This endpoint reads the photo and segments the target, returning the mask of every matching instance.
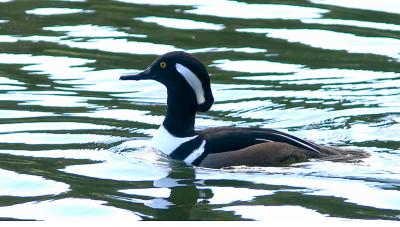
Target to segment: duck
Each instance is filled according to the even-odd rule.
[[[160,126],[153,136],[151,142],[151,147],[173,159],[180,160],[190,165],[208,168],[225,168],[237,166],[261,167],[282,166],[314,159],[327,160],[346,160],[362,158],[367,156],[366,152],[362,151],[317,144],[311,141],[299,138],[288,133],[268,128],[244,127],[217,127],[195,130],[195,121],[197,112],[207,112],[212,107],[214,100],[211,88],[210,76],[205,65],[197,58],[191,54],[183,51],[172,51],[160,56],[153,61],[148,68],[138,74],[124,74],[120,76],[120,80],[154,80],[165,86],[167,91],[167,109],[165,118]]]

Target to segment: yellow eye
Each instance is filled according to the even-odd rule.
[[[163,61],[161,62],[160,63],[160,68],[164,69],[165,68],[167,67],[167,63]]]

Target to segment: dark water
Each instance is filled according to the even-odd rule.
[[[400,2],[396,0],[364,1],[326,0],[296,1],[242,1],[216,0],[193,1],[131,0],[109,1],[80,0],[70,1],[0,1],[0,220],[58,220],[63,219],[110,220],[263,220],[272,223],[290,222],[299,223],[342,223],[351,221],[359,223],[396,224],[400,217]],[[372,156],[359,162],[341,163],[313,161],[288,167],[260,168],[239,167],[227,170],[214,170],[195,168],[170,160],[145,147],[154,131],[162,121],[165,113],[165,89],[155,82],[129,82],[117,80],[121,74],[143,70],[156,56],[172,50],[183,50],[193,53],[207,65],[211,75],[216,102],[210,112],[198,116],[197,128],[226,125],[267,127],[279,129],[320,143],[363,149]]]

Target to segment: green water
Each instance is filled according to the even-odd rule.
[[[232,1],[224,0],[184,1],[138,0],[104,1],[87,0],[73,1],[0,1],[0,220],[117,220],[127,222],[137,220],[262,220],[271,223],[358,223],[395,224],[400,218],[400,2],[391,0],[353,2],[341,0],[282,1]],[[130,82],[117,80],[120,75],[145,69],[157,56],[172,50],[183,50],[192,53],[206,64],[211,75],[216,103],[209,112],[199,115],[196,124],[198,129],[223,125],[274,128],[324,144],[363,149],[371,154],[370,158],[350,163],[341,163],[313,161],[288,167],[254,168],[239,167],[223,170],[215,170],[196,168],[171,160],[147,148],[152,134],[162,121],[165,113],[166,92],[161,85],[150,81]]]

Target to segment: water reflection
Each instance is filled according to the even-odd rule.
[[[154,181],[154,186],[158,187],[167,188],[170,190],[169,196],[167,198],[160,200],[160,199],[152,201],[152,207],[156,206],[162,208],[157,210],[157,219],[162,220],[190,220],[193,207],[197,202],[199,198],[200,194],[199,190],[194,183],[196,178],[194,169],[191,167],[184,167],[180,164],[171,163],[171,170],[167,176],[158,180]],[[165,206],[160,206],[160,203],[164,205]]]
[[[155,23],[162,26],[172,28],[187,30],[194,30],[198,29],[211,30],[221,30],[225,28],[225,26],[220,24],[215,24],[204,22],[195,21],[186,19],[167,18],[157,17],[145,17],[141,18],[136,18],[134,19],[139,20],[145,22]]]
[[[112,127],[104,125],[96,124],[85,123],[71,122],[35,122],[33,123],[22,123],[4,124],[0,124],[0,133],[8,133],[26,131],[41,131],[45,129],[46,131],[59,130],[77,130],[90,129],[94,130],[105,129],[111,129]]]
[[[213,1],[209,0],[205,0],[200,3],[192,2],[194,1],[180,0],[171,0],[167,1],[159,0],[149,0],[151,1],[144,0],[116,0],[116,1],[128,3],[140,4],[159,5],[176,5],[189,6],[193,5],[209,3]]]
[[[109,206],[107,206],[105,201],[99,201],[80,198],[65,198],[65,199],[23,203],[11,206],[0,207],[0,212],[3,217],[13,218],[23,220],[37,220],[56,221],[65,220],[72,221],[70,220],[83,221],[108,221],[123,220],[127,222],[141,220],[139,216],[129,211]]]
[[[70,8],[36,8],[38,9],[27,10],[26,13],[29,14],[45,16],[55,15],[66,14],[88,13],[92,13],[95,11],[91,10],[87,10]]]
[[[164,117],[162,116],[154,116],[150,115],[150,111],[131,110],[117,109],[110,109],[106,110],[100,110],[93,112],[82,113],[72,114],[74,116],[84,116],[93,118],[97,119],[102,118],[106,118],[119,120],[126,121],[133,121],[154,125],[160,125],[162,122]]]
[[[121,31],[119,31],[115,28],[110,26],[101,26],[89,24],[85,24],[87,25],[64,26],[44,27],[43,30],[53,31],[58,32],[65,32],[67,36],[72,37],[127,37],[135,37],[144,38],[147,36],[145,35],[133,34],[129,34],[125,32]]]
[[[16,54],[0,53],[0,64],[17,64],[28,65],[21,68],[22,70],[31,71],[37,74],[43,74],[62,77],[63,76],[67,79],[78,78],[82,78],[81,73],[91,69],[87,67],[75,67],[95,62],[94,60],[91,60],[79,58],[62,57],[48,56],[33,56],[30,54]]]
[[[0,150],[0,154],[8,154],[18,156],[33,157],[40,158],[63,159],[77,159],[97,161],[105,161],[109,158],[110,154],[108,150],[96,149],[89,150],[89,149],[52,149],[48,150],[36,150],[32,151],[28,150]]]
[[[111,220],[116,217],[122,220],[241,220],[250,219],[283,222],[289,213],[297,222],[330,222],[335,224],[362,219],[399,219],[399,138],[399,55],[397,3],[390,0],[378,1],[364,1],[355,7],[353,2],[337,0],[287,1],[283,3],[218,0],[191,1],[183,0],[164,1],[126,0],[102,2],[81,0],[63,1],[0,1],[0,65],[0,167],[0,218],[54,220],[75,218],[93,220]],[[331,144],[367,150],[372,156],[358,163],[309,162],[284,168],[237,168],[218,170],[195,168],[170,160],[156,152],[146,149],[152,135],[165,116],[166,90],[154,81],[123,83],[117,80],[121,74],[139,72],[158,55],[172,50],[184,50],[192,53],[203,61],[212,75],[212,87],[216,101],[210,112],[199,114],[196,124],[199,129],[217,126],[265,127],[278,129],[325,144]]]
[[[212,197],[208,198],[207,201],[208,204],[230,204],[239,201],[251,201],[257,197],[260,196],[267,196],[272,195],[276,192],[263,189],[255,189],[235,187],[223,187],[209,186],[206,186],[202,187],[198,187],[202,189],[207,189],[211,191],[212,193]]]
[[[208,48],[192,49],[187,51],[187,52],[195,54],[196,53],[206,53],[225,52],[230,52],[249,53],[262,53],[267,52],[267,50],[259,48],[247,47],[236,48],[220,47],[210,47]]]
[[[89,49],[99,50],[108,52],[119,53],[128,53],[146,55],[160,55],[164,53],[177,50],[182,50],[171,45],[151,43],[147,42],[129,41],[126,39],[109,39],[103,38],[105,39],[90,39],[86,41],[81,41],[63,40],[58,43],[74,48]]]
[[[350,20],[332,19],[302,19],[301,22],[309,24],[313,24],[332,25],[337,25],[352,26],[356,27],[367,28],[383,30],[387,30],[400,31],[400,25],[391,24],[385,23],[381,23],[365,21]]]
[[[317,48],[321,48],[331,50],[345,50],[351,53],[362,53],[382,55],[398,59],[400,59],[400,41],[397,39],[382,37],[370,37],[358,36],[353,34],[336,32],[326,30],[310,29],[273,29],[251,28],[246,29],[238,29],[238,31],[243,32],[257,33],[266,34],[267,37],[287,40],[289,42],[295,43],[297,42]]]
[[[139,4],[162,5],[169,5],[192,6],[195,8],[191,10],[185,10],[186,13],[190,13],[204,15],[223,17],[246,19],[254,19],[258,18],[263,19],[291,19],[314,18],[319,18],[323,14],[328,12],[328,10],[316,8],[291,5],[265,4],[251,4],[243,2],[227,0],[216,0],[212,1],[208,0],[202,1],[191,1],[177,0],[169,1],[153,0],[149,1],[137,0],[117,0],[123,2]]]
[[[23,100],[20,105],[38,105],[43,106],[66,107],[84,107],[93,108],[97,106],[93,104],[87,104],[92,100],[101,100],[97,98],[94,98],[74,96],[50,94],[47,95],[43,94],[33,94],[29,92],[11,92],[7,94],[3,94],[0,98],[0,100],[13,100],[17,101],[19,100]]]
[[[55,116],[56,114],[51,112],[47,112],[29,111],[11,110],[0,110],[0,119],[4,119],[17,118],[15,119],[21,118],[38,117],[51,116]]]
[[[348,1],[344,0],[310,0],[310,2],[321,4],[333,5],[338,6],[359,9],[387,12],[392,13],[400,14],[400,3],[396,0],[384,0],[380,1],[368,0],[364,0],[362,4],[357,4],[357,2]]]
[[[70,189],[69,185],[60,182],[56,182],[51,180],[47,180],[42,177],[16,173],[16,172],[0,169],[0,196],[6,196],[27,197],[47,195],[55,195],[69,191]]]
[[[17,143],[24,144],[75,144],[94,143],[98,142],[103,143],[111,143],[122,139],[120,137],[116,137],[104,135],[84,134],[61,134],[39,133],[11,133],[9,134],[0,134],[0,143],[9,143],[13,144]]]
[[[294,73],[289,75],[247,76],[235,77],[236,79],[249,80],[274,81],[278,81],[283,84],[319,84],[324,85],[325,88],[332,87],[336,88],[341,87],[352,88],[353,92],[358,92],[367,87],[363,87],[363,83],[370,88],[374,88],[370,86],[378,86],[382,82],[386,82],[385,80],[391,81],[394,85],[398,82],[392,80],[400,77],[400,73],[359,70],[327,68],[315,69],[301,69],[301,67],[294,65],[275,63],[271,63],[259,61],[254,61],[254,64],[248,63],[256,68],[256,72],[287,73]],[[235,71],[235,68],[228,65],[223,64],[217,66]],[[391,88],[387,86],[385,88]]]
[[[110,179],[120,181],[148,181],[156,179],[165,177],[169,171],[168,167],[164,164],[165,165],[154,165],[159,162],[155,160],[149,162],[145,162],[139,158],[134,159],[130,162],[122,160],[114,155],[110,154],[106,162],[96,163],[98,164],[92,164],[78,165],[68,166],[64,169],[62,171],[72,174],[76,174],[84,176],[91,177],[99,179]]]
[[[240,60],[236,61],[228,60],[218,60],[213,62],[215,66],[223,70],[230,71],[234,71],[250,73],[290,73],[299,71],[305,66],[299,65],[289,64],[273,62],[264,61],[250,60]],[[245,68],[242,66],[244,65],[248,66]]]
[[[319,213],[312,209],[309,209],[298,206],[245,206],[234,206],[222,208],[219,210],[228,211],[232,211],[236,214],[240,215],[244,218],[249,218],[251,219],[265,221],[273,225],[291,224],[295,225],[298,224],[298,220],[307,220],[307,223],[313,225],[318,225],[323,222],[328,225],[341,225],[345,224],[358,225],[379,225],[392,226],[396,225],[396,221],[372,220],[348,219],[333,217],[327,216],[329,215]],[[290,219],[287,218],[288,214],[290,214]]]
[[[187,10],[184,12],[203,15],[208,15],[220,17],[236,18],[247,19],[295,19],[314,18],[318,18],[329,11],[325,9],[306,7],[289,5],[267,4],[250,4],[242,2],[231,1],[223,0],[214,1],[212,4],[202,4],[196,7],[192,10]]]
[[[345,198],[347,202],[358,204],[364,206],[372,206],[387,209],[399,209],[400,205],[400,193],[395,188],[391,188],[386,182],[374,181],[374,175],[378,176],[383,173],[392,171],[391,167],[387,168],[379,164],[382,160],[379,161],[376,157],[372,157],[364,163],[356,164],[354,163],[348,164],[328,162],[312,162],[299,165],[303,168],[258,168],[251,168],[241,167],[234,169],[234,174],[227,172],[219,172],[197,171],[197,178],[208,180],[215,179],[227,179],[231,180],[248,178],[252,183],[260,183],[272,185],[284,185],[291,186],[295,188],[302,188],[303,193],[309,195],[315,195],[332,196]],[[337,180],[332,174],[339,165],[341,169],[340,174],[343,177]],[[387,181],[397,184],[399,180],[392,178]],[[388,155],[392,160],[396,159],[396,155]],[[367,180],[364,176],[371,176],[371,180]],[[373,170],[369,169],[372,164],[376,168]],[[367,193],[371,199],[365,199]],[[245,171],[250,171],[250,174],[246,174]],[[261,171],[255,174],[254,171]],[[357,179],[362,176],[362,180]]]

